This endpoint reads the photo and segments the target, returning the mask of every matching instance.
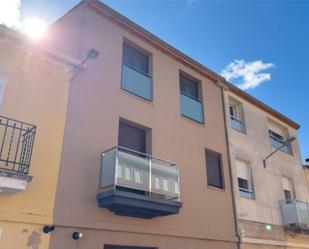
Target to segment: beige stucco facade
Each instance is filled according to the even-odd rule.
[[[29,123],[37,126],[29,175],[33,177],[24,190],[14,194],[8,194],[0,193],[0,248],[7,249],[48,248],[49,236],[42,233],[42,226],[53,223],[53,213],[56,188],[66,113],[70,74],[67,68],[46,56],[42,56],[24,37],[2,26],[0,26],[0,74],[7,79],[4,88],[1,106],[1,121],[3,116],[20,121]],[[1,130],[1,147],[3,142],[3,120]],[[2,177],[2,182],[8,177]],[[6,140],[6,144],[10,141]]]
[[[272,115],[263,110],[255,105],[227,90],[225,94],[226,111],[228,131],[229,146],[234,187],[235,202],[236,206],[238,221],[238,231],[242,241],[241,248],[308,248],[309,236],[286,232],[283,224],[282,215],[279,202],[285,200],[283,188],[283,178],[291,179],[293,186],[295,195],[293,197],[300,201],[309,202],[308,186],[302,165],[297,137],[297,129],[294,128],[278,119],[276,115]],[[297,139],[291,143],[292,154],[280,150],[272,156],[266,161],[266,169],[263,165],[263,159],[276,149],[270,143],[268,129],[274,129],[274,123],[285,130],[286,138],[293,137]],[[253,198],[248,198],[241,196],[237,178],[239,174],[237,164],[239,161],[244,162],[250,170],[252,184]],[[238,106],[239,118],[243,124],[243,131],[232,128],[230,109],[229,104],[235,105],[236,102]],[[268,231],[266,225],[271,225],[270,231]]]
[[[237,248],[237,242],[233,212],[233,206],[230,183],[222,97],[222,89],[212,81],[190,69],[148,43],[143,41],[93,10],[83,6],[70,12],[50,29],[51,37],[62,38],[52,42],[65,52],[80,58],[92,47],[101,52],[98,58],[89,62],[86,69],[81,72],[72,84],[70,92],[61,163],[57,188],[54,216],[55,231],[51,236],[50,248],[102,248],[107,244],[154,247],[162,249],[173,248],[185,249],[214,248]],[[119,121],[121,118],[151,129],[151,154],[177,163],[180,168],[180,194],[183,205],[179,214],[151,219],[144,219],[120,216],[98,206],[95,196],[98,190],[98,181],[100,168],[101,152],[117,145]],[[124,38],[152,54],[153,102],[146,101],[122,90],[120,86],[121,78],[122,50]],[[202,85],[205,124],[200,124],[181,116],[179,98],[179,74],[180,70],[200,80]],[[205,148],[222,153],[222,160],[225,189],[207,188],[205,153]],[[73,231],[83,232],[84,237],[76,242],[70,238]],[[67,38],[76,41],[73,45]]]

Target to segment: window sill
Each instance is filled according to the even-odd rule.
[[[120,88],[121,92],[130,96],[134,97],[151,105],[154,105],[153,100],[154,99],[150,100],[146,99],[135,94],[124,89]]]
[[[200,122],[196,120],[186,116],[182,114],[180,116],[185,119],[194,123],[198,125],[206,127],[205,126],[205,122]]]
[[[255,196],[251,197],[243,195],[240,193],[239,192],[239,196],[242,198],[249,200],[255,201],[255,199],[256,201]]]
[[[231,129],[238,132],[238,133],[242,133],[240,134],[246,135],[246,134],[245,130],[239,130],[231,126]]]
[[[215,190],[223,192],[227,192],[226,188],[221,188],[213,186],[207,185],[207,188],[213,190]]]

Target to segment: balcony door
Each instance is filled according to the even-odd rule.
[[[119,124],[118,145],[122,147],[124,147],[130,150],[136,151],[142,153],[146,154],[146,133],[145,129],[138,128],[130,124],[121,121]]]
[[[119,125],[118,144],[120,146],[118,154],[118,160],[117,179],[118,189],[141,194],[144,194],[149,191],[149,158],[146,154],[146,135],[147,131],[139,126],[132,125],[131,123],[120,121]]]

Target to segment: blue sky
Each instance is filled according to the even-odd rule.
[[[303,159],[309,156],[309,82],[307,74],[309,69],[309,1],[208,1],[204,0],[178,1],[123,1],[103,1],[108,5],[201,63],[220,74],[227,65],[238,59],[243,62],[234,64],[233,69],[237,66],[242,70],[229,72],[231,77],[235,73],[243,77],[229,79],[234,83],[238,84],[244,81],[254,81],[259,85],[246,91],[300,124],[299,137]],[[21,0],[20,19],[33,15],[44,19],[49,23],[55,20],[72,7],[79,1],[67,0],[63,1],[57,0]],[[255,76],[263,68],[262,75]]]

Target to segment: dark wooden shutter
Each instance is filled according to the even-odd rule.
[[[219,188],[223,188],[223,178],[222,174],[221,161],[220,154],[213,152],[207,151],[206,154],[206,161],[207,177],[208,185],[211,186]]]
[[[126,123],[120,122],[119,127],[118,145],[123,147],[143,153],[146,153],[146,131],[142,129],[138,128],[135,127]]]

